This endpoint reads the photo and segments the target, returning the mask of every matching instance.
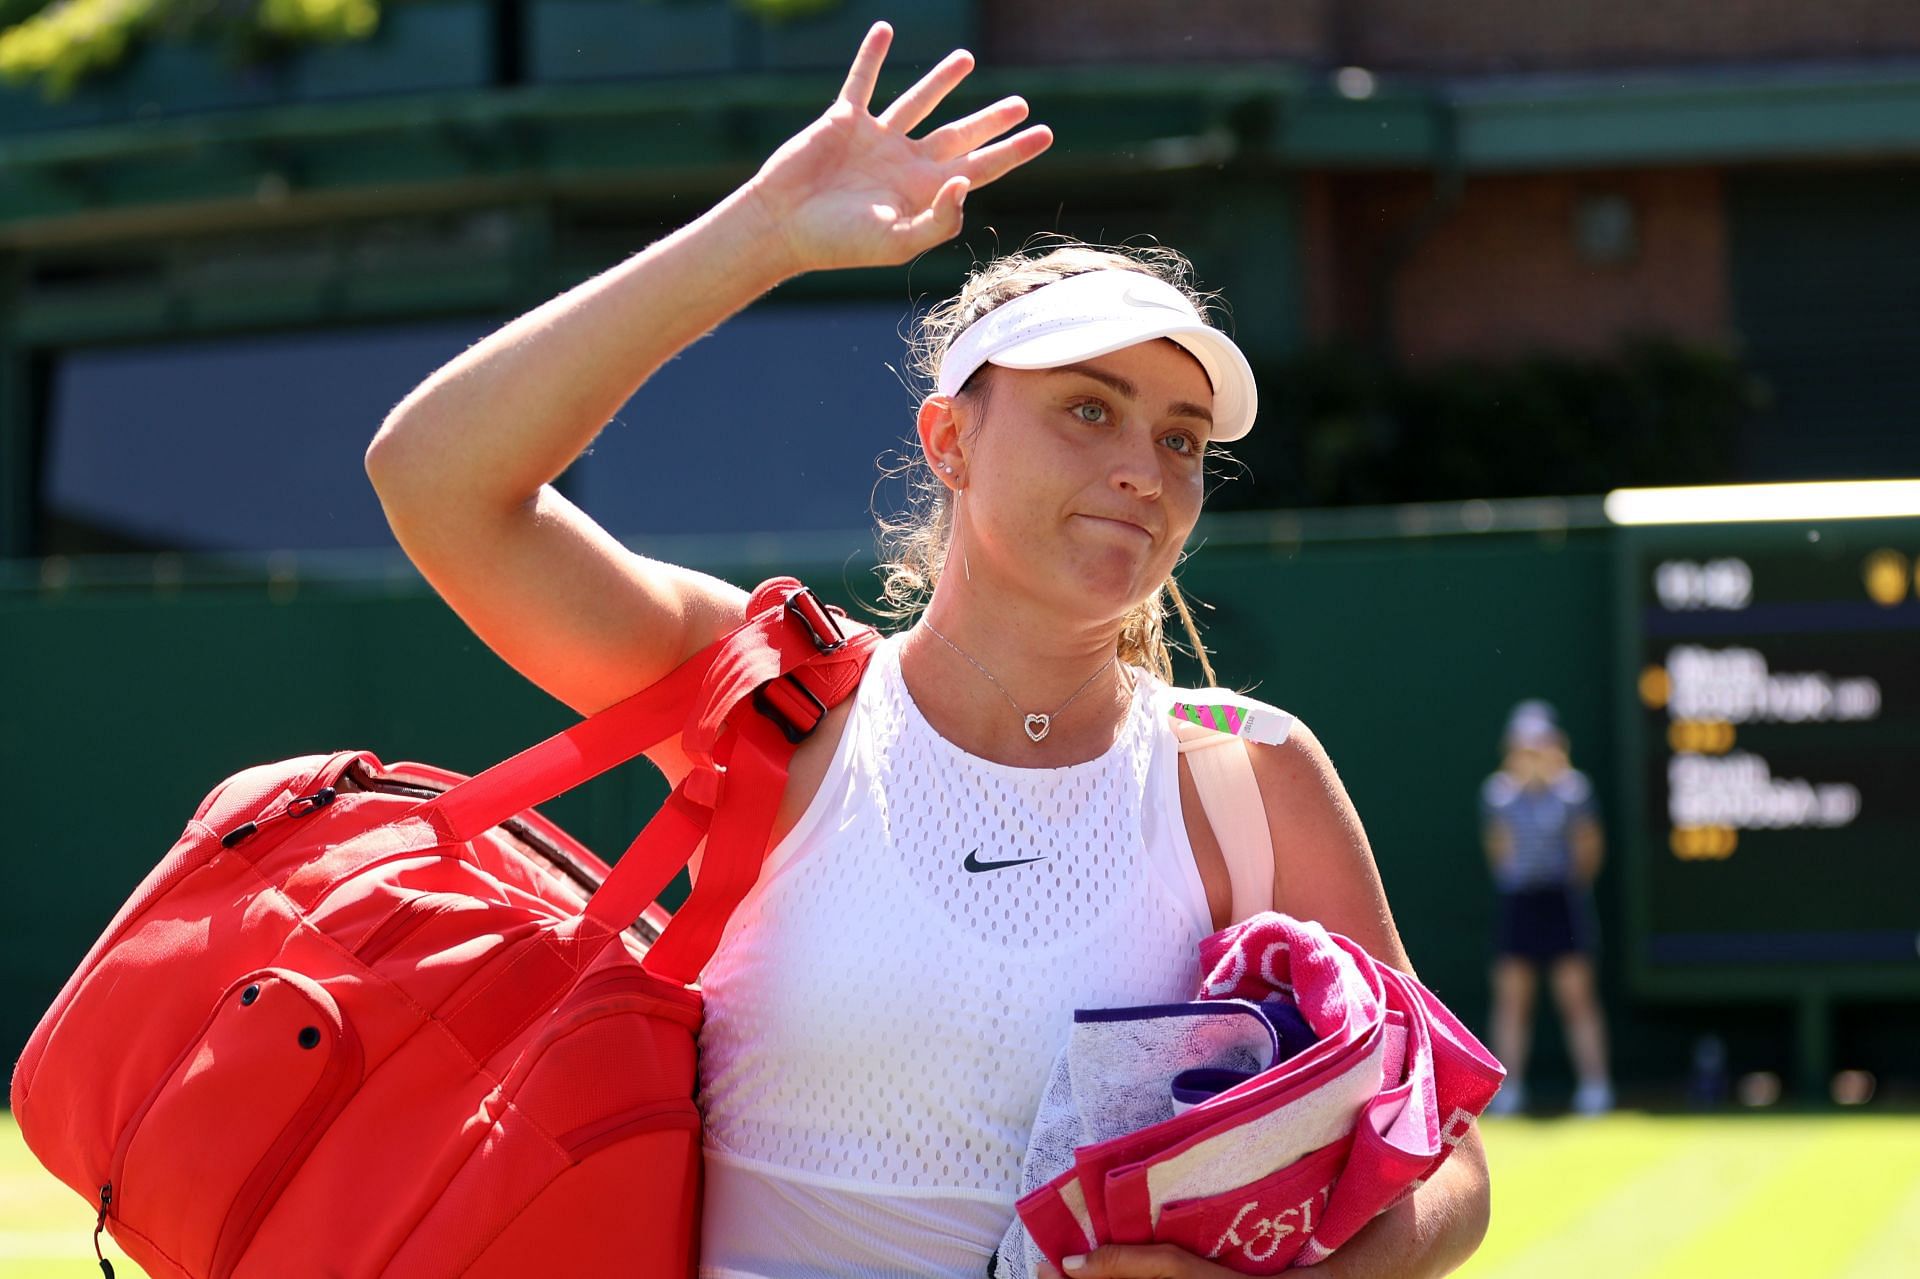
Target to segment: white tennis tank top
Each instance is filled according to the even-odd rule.
[[[1061,768],[1017,768],[970,756],[939,736],[917,710],[900,675],[898,636],[876,649],[818,794],[770,857],[705,972],[700,1105],[707,1131],[701,1274],[716,1279],[877,1279],[902,1275],[980,1278],[1012,1218],[1023,1156],[1043,1086],[1077,1009],[1189,999],[1198,977],[1196,945],[1212,928],[1181,815],[1174,734],[1154,711],[1157,682],[1137,671],[1134,701],[1115,743],[1097,759]]]

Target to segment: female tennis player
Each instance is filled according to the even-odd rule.
[[[1231,919],[1227,867],[1151,696],[1169,674],[1160,626],[1175,564],[1200,512],[1206,449],[1251,427],[1256,393],[1243,356],[1200,312],[1178,255],[1124,255],[1081,248],[990,263],[930,318],[921,342],[935,384],[917,412],[926,518],[901,532],[888,586],[895,598],[925,603],[916,624],[882,643],[859,689],[798,749],[762,875],[704,975],[701,1106],[708,1130],[701,1273],[762,1278],[983,1275],[1010,1221],[1029,1124],[1076,1007],[1186,1000],[1197,983],[1195,943]],[[630,552],[550,486],[656,368],[777,283],[808,270],[901,263],[959,233],[965,196],[1034,158],[1052,141],[1017,97],[917,134],[973,63],[957,51],[881,111],[870,105],[892,30],[880,23],[867,34],[837,100],[742,187],[681,231],[510,323],[433,374],[387,417],[366,461],[397,538],[430,582],[483,640],[527,677],[585,715],[644,688],[742,620],[747,594],[735,585]],[[1361,824],[1320,744],[1298,726],[1282,745],[1254,747],[1255,771],[1273,835],[1275,905],[1351,937],[1384,961],[1409,968]],[[1478,1246],[1489,1211],[1484,1159],[1474,1137],[1429,1182],[1323,1263],[1336,1276],[1426,1276],[1453,1270]],[[1075,1276],[1203,1277],[1231,1273],[1178,1249],[1111,1246],[1066,1263]],[[753,460],[726,450],[727,388],[713,387],[711,422],[656,424],[664,446],[712,451],[716,473]],[[690,765],[665,747],[653,761],[676,781]]]

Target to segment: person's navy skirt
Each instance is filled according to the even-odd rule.
[[[1574,887],[1546,886],[1501,893],[1496,943],[1498,955],[1545,963],[1567,954],[1592,954],[1594,933],[1584,893]]]

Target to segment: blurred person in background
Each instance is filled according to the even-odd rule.
[[[1513,707],[1503,738],[1503,767],[1486,779],[1481,792],[1483,842],[1499,898],[1495,961],[1492,973],[1493,1017],[1491,1048],[1510,1074],[1488,1114],[1514,1114],[1526,1107],[1525,1076],[1532,1039],[1535,1002],[1541,971],[1548,975],[1578,1079],[1572,1107],[1581,1114],[1601,1114],[1613,1106],[1603,1013],[1598,1000],[1593,958],[1598,940],[1590,891],[1603,857],[1603,838],[1589,779],[1570,765],[1568,740],[1550,703],[1530,699]]]
[[[1162,628],[1168,603],[1184,614],[1170,576],[1201,511],[1207,446],[1252,427],[1253,375],[1229,337],[1205,322],[1183,258],[1166,250],[1113,252],[1082,245],[988,262],[918,326],[933,387],[918,411],[917,510],[894,526],[887,597],[918,622],[881,643],[855,696],[829,712],[795,753],[764,869],[703,975],[700,1102],[707,1140],[700,1273],[710,1279],[869,1279],[904,1274],[979,1279],[1012,1220],[1027,1132],[1075,1007],[1184,1000],[1198,981],[1198,940],[1230,922],[1231,880],[1154,699],[1172,672]],[[912,137],[973,66],[955,52],[882,110],[870,105],[892,30],[880,23],[866,37],[838,100],[737,191],[695,222],[480,341],[422,384],[387,416],[366,463],[399,543],[454,610],[505,660],[580,713],[593,713],[653,683],[743,620],[748,594],[732,583],[632,553],[551,486],[653,371],[777,283],[810,271],[901,263],[959,234],[965,195],[1040,154],[1052,137],[1042,125],[1001,137],[1028,113],[1016,97]],[[1275,899],[1410,972],[1364,832],[1323,748],[1297,723],[1287,740],[1251,756],[1274,836]],[[1439,1275],[1460,1265],[1485,1234],[1489,1192],[1478,1135],[1469,1125],[1454,1158],[1316,1269],[1336,1279]],[[733,441],[729,385],[716,384],[703,419],[649,423],[658,448],[710,454],[716,502],[734,469],[759,460]],[[1083,1279],[1229,1276],[1232,1272],[1173,1247],[1107,1247],[1073,1269]],[[648,753],[671,782],[692,768],[676,739]]]

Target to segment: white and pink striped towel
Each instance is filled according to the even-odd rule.
[[[1210,937],[1200,945],[1204,977],[1197,1004],[1080,1013],[1036,1119],[1016,1222],[999,1254],[1002,1275],[1030,1275],[1041,1256],[1054,1263],[1106,1243],[1172,1243],[1244,1274],[1268,1274],[1321,1261],[1434,1172],[1497,1092],[1504,1070],[1474,1037],[1419,981],[1376,961],[1350,939],[1271,911]],[[1210,1079],[1228,1086],[1177,1113],[1173,1095]],[[1246,1033],[1249,1011],[1269,1024],[1262,1032]],[[1232,1001],[1212,1020],[1207,1001]]]

